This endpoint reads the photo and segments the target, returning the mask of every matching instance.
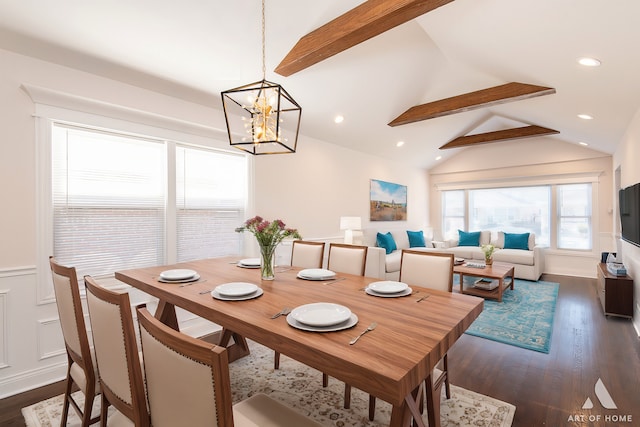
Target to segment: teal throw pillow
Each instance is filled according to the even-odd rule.
[[[512,234],[514,233],[504,233],[504,249],[520,249],[527,250],[529,249],[528,244],[530,233]]]
[[[409,240],[409,244],[411,248],[416,247],[426,247],[423,231],[407,231],[408,238]]]
[[[480,241],[480,237],[481,231],[475,232],[465,232],[461,230],[458,230],[459,234],[459,241],[458,246],[479,246]]]
[[[377,233],[376,243],[378,247],[385,248],[386,254],[390,254],[392,252],[397,249],[397,247],[394,239],[390,232],[385,234]]]

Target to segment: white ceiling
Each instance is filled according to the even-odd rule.
[[[357,0],[266,0],[266,45],[267,79],[281,84],[303,108],[301,134],[426,168],[434,166],[436,156],[448,157],[462,149],[438,150],[441,146],[457,136],[530,124],[557,129],[561,133],[550,138],[571,143],[587,142],[590,148],[612,154],[640,103],[640,24],[640,0],[457,0],[286,78],[272,71],[302,36],[361,3]],[[221,91],[262,79],[260,14],[261,0],[55,0],[0,0],[0,48],[9,49],[219,108]],[[557,93],[391,128],[386,124],[412,106],[506,83],[517,82],[553,87]],[[599,68],[587,68],[577,64],[578,57],[595,56],[603,62]],[[582,112],[595,117],[587,122],[576,117]],[[341,125],[332,122],[337,113],[346,117]],[[395,147],[398,141],[406,142],[402,148]]]

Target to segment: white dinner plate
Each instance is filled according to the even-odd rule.
[[[336,273],[332,271],[327,269],[317,268],[311,268],[309,269],[304,269],[299,272],[298,275],[299,278],[307,280],[320,280],[318,281],[332,279],[336,276]]]
[[[218,294],[229,297],[235,297],[248,295],[257,291],[258,286],[254,284],[245,282],[233,282],[220,285],[215,288]]]
[[[247,258],[249,259],[244,259],[239,261],[237,265],[240,267],[245,268],[260,268],[261,263],[260,258]]]
[[[338,324],[323,327],[313,326],[301,323],[294,319],[291,314],[287,315],[286,319],[288,324],[293,327],[299,329],[306,331],[313,332],[331,332],[343,330],[348,329],[354,327],[358,322],[358,316],[352,313],[349,318],[345,321]]]
[[[200,278],[200,276],[197,272],[195,275],[186,279],[180,279],[174,280],[164,279],[161,277],[157,278],[159,282],[168,283],[188,283],[198,281]]]
[[[369,284],[367,288],[377,293],[384,294],[390,294],[397,293],[405,291],[409,286],[405,283],[397,281],[377,281]]]
[[[317,327],[325,327],[339,324],[349,319],[351,315],[351,311],[346,307],[338,304],[330,303],[321,303],[313,303],[300,306],[292,310],[291,315],[297,322],[310,326]]]
[[[219,294],[215,289],[211,292],[211,296],[216,299],[226,301],[240,301],[253,299],[258,297],[262,295],[264,291],[259,287],[256,291],[250,294],[241,296],[224,296]]]
[[[160,273],[160,278],[164,280],[170,280],[172,281],[189,279],[195,276],[197,273],[196,271],[189,269],[175,269],[171,270],[167,270]]]
[[[412,288],[408,287],[403,291],[396,293],[378,293],[374,291],[367,287],[366,289],[365,287],[365,292],[369,295],[380,297],[392,298],[401,297],[407,296],[412,294],[413,291]]]

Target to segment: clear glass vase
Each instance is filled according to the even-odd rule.
[[[260,246],[261,258],[261,280],[274,280],[275,276],[275,254],[276,246]]]

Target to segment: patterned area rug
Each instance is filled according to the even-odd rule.
[[[504,291],[502,303],[491,300],[485,300],[484,309],[481,314],[466,332],[468,334],[544,353],[549,353],[550,349],[556,303],[559,287],[558,283],[540,281],[536,282],[516,279],[514,291],[509,289]]]
[[[360,390],[352,389],[351,409],[347,410],[342,407],[343,402],[344,384],[332,378],[327,388],[322,387],[322,373],[282,355],[280,370],[273,371],[273,350],[250,341],[251,354],[230,364],[231,383],[234,403],[258,392],[263,392],[313,418],[326,426],[341,427],[377,427],[389,424],[391,406],[378,398],[374,422],[368,421],[368,395]],[[463,426],[480,426],[503,427],[511,426],[516,406],[451,385],[452,398],[447,400],[443,394],[441,406],[442,427]],[[27,427],[46,427],[59,426],[63,396],[58,396],[22,409]],[[80,426],[79,421],[74,411],[70,410],[68,426]],[[98,411],[99,399],[95,400],[94,410]],[[426,412],[424,418],[426,424]]]

